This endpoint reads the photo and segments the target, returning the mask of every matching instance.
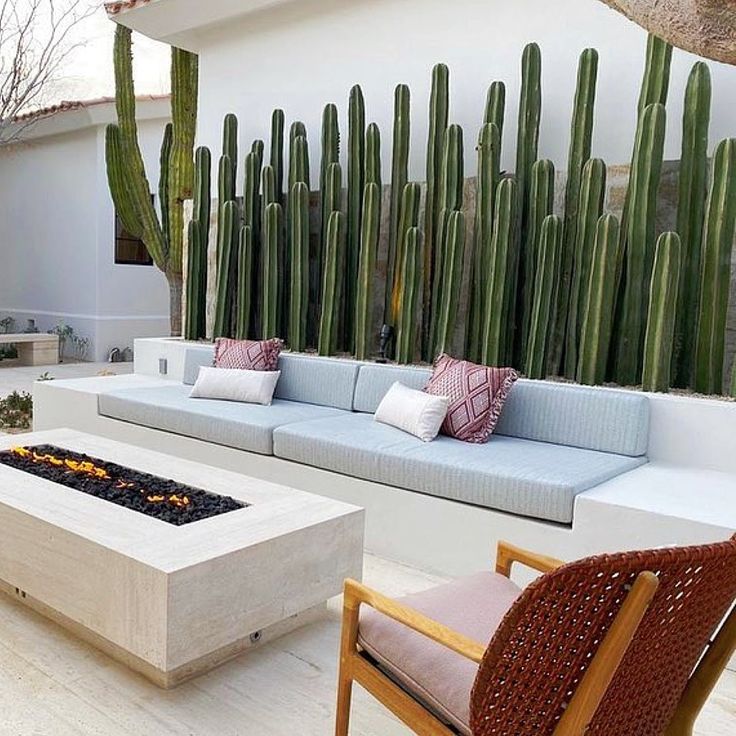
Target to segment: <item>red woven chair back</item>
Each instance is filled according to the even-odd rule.
[[[646,570],[656,573],[661,584],[586,734],[601,736],[661,736],[670,722],[690,676],[716,629],[736,599],[736,537],[724,543],[597,556],[569,564],[539,578],[522,593],[505,617],[489,645],[479,669],[471,697],[471,728],[474,736],[547,736],[551,735],[638,574]]]

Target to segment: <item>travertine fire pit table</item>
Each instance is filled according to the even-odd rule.
[[[327,599],[339,593],[345,577],[360,578],[362,572],[364,511],[358,507],[209,466],[70,430],[62,429],[0,438],[0,451],[16,446],[52,445],[167,478],[250,505],[180,527],[5,465],[0,465],[0,589],[59,623],[164,688],[172,687],[217,665],[259,642],[274,638],[318,618]]]

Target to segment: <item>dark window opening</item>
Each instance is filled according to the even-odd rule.
[[[115,264],[124,265],[153,265],[153,261],[142,240],[132,235],[126,231],[120,218],[116,212],[115,217]]]

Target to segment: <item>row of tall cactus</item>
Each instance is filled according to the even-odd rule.
[[[310,193],[308,132],[300,121],[292,123],[287,140],[288,173],[284,168],[284,115],[279,109],[273,115],[269,165],[263,163],[264,142],[256,141],[244,158],[243,195],[236,198],[237,120],[226,117],[218,176],[217,293],[213,333],[285,338],[294,351],[315,348],[324,356],[346,351],[361,359],[370,357],[376,346],[378,314],[396,331],[387,352],[399,362],[430,361],[441,352],[458,349],[460,304],[468,304],[463,348],[467,358],[493,365],[511,364],[535,379],[555,374],[589,384],[616,382],[660,391],[675,385],[710,393],[723,391],[723,366],[731,252],[736,222],[736,141],[723,141],[716,150],[708,184],[707,135],[711,95],[708,68],[702,61],[694,65],[685,95],[677,230],[657,235],[657,196],[662,170],[671,47],[650,36],[638,106],[636,136],[622,217],[605,212],[607,165],[591,151],[599,58],[595,49],[585,49],[580,56],[571,121],[566,180],[560,213],[555,213],[555,163],[538,155],[542,109],[541,54],[537,44],[528,44],[522,56],[515,173],[500,170],[506,90],[501,80],[490,84],[478,138],[474,212],[467,212],[464,131],[450,120],[450,71],[441,63],[432,70],[425,188],[409,179],[411,104],[407,85],[396,86],[385,238],[385,286],[381,295],[376,287],[381,231],[382,184],[380,131],[374,122],[367,125],[362,89],[353,86],[348,99],[347,176],[343,176],[337,106],[324,107],[321,139],[318,204]],[[203,279],[206,275],[209,152],[197,151],[195,197],[190,235],[191,335],[202,336]],[[310,232],[310,207],[319,213]]]

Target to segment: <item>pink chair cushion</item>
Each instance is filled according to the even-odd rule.
[[[278,362],[283,342],[278,338],[263,340],[239,340],[220,337],[215,340],[214,365],[219,368],[238,369],[261,371],[276,371],[278,367]]]
[[[476,664],[367,606],[361,612],[358,640],[361,646],[400,682],[404,688],[464,734],[469,734],[469,714],[470,694],[478,668]],[[489,572],[481,572],[422,592],[401,598],[400,602],[451,628],[482,644],[489,642],[501,620],[521,592],[519,587],[503,576]]]

